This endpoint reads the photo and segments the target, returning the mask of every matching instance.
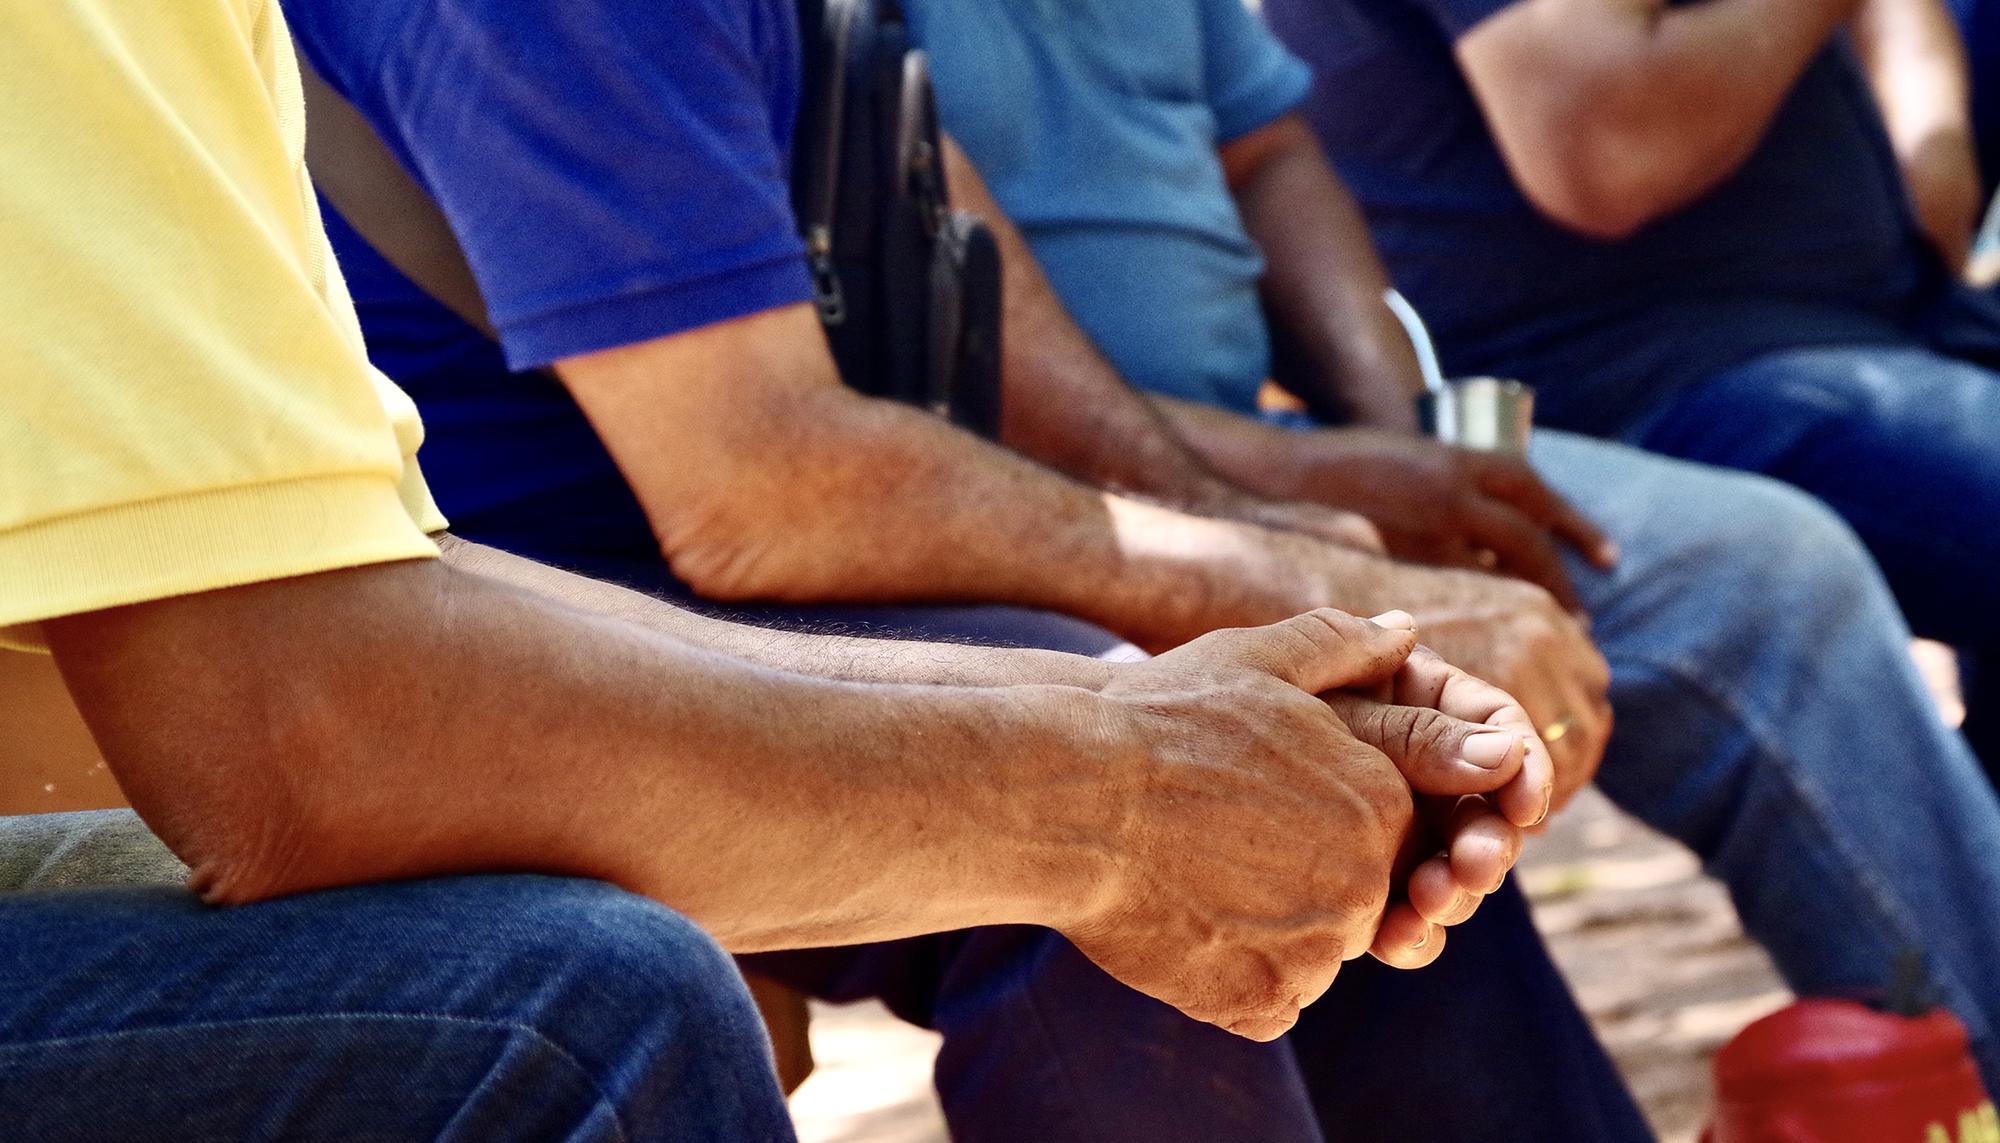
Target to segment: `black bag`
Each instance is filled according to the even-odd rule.
[[[794,204],[811,263],[819,312],[844,382],[862,392],[927,408],[980,435],[998,437],[1001,409],[1000,328],[1002,304],[999,250],[990,230],[973,215],[951,210],[927,56],[911,48],[907,25],[895,0],[800,0],[807,102],[794,155]]]

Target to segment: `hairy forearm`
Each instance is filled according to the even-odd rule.
[[[1458,52],[1511,166],[1531,198],[1558,220],[1599,237],[1618,238],[1703,196],[1740,167],[1756,146],[1804,69],[1854,11],[1855,0],[1714,0],[1670,7],[1661,0],[1525,0],[1472,30],[1460,43]]]
[[[723,602],[852,603],[1000,603],[1056,610],[1106,626],[1149,649],[1164,649],[1215,627],[1270,621],[1314,606],[1296,584],[1259,573],[1265,529],[1181,513],[1090,488],[913,408],[860,395],[836,382],[814,315],[807,307],[791,307],[678,338],[598,354],[560,367],[641,501],[672,569],[701,595]]]
[[[1109,758],[1080,760],[1074,743],[1090,741],[1090,692],[1072,688],[903,688],[842,683],[777,672],[704,651],[629,623],[583,613],[436,562],[318,575],[50,623],[58,663],[132,803],[195,870],[199,889],[225,904],[324,887],[454,873],[519,870],[604,878],[680,909],[738,950],[880,939],[986,922],[1054,922],[1071,896],[1061,875],[1091,861],[1088,846],[1044,838],[1086,837],[1096,807],[1076,793]],[[1051,831],[1029,817],[1074,814]]]
[[[1310,468],[1300,448],[1300,433],[1206,405],[1164,396],[1154,396],[1153,403],[1207,462],[1233,481],[1264,494],[1289,499],[1301,498],[1309,490]]]
[[[1144,398],[1132,388],[1068,313],[1023,236],[991,195],[977,171],[954,143],[947,140],[946,153],[954,205],[977,215],[992,229],[1002,254],[1004,273],[1004,441],[1009,447],[1094,486],[1133,493],[1192,511],[1207,511],[1237,499],[1241,495],[1206,469]]]
[[[1262,530],[1183,514],[1085,487],[913,410],[835,392],[802,420],[813,428],[785,449],[730,465],[732,472],[758,468],[763,487],[732,481],[721,513],[682,533],[670,521],[662,541],[675,566],[706,594],[728,599],[772,599],[790,602],[990,602],[1044,608],[1091,620],[1156,650],[1196,631],[1268,618],[1273,588],[1246,575],[1245,559]]]
[[[1296,116],[1289,116],[1224,149],[1236,200],[1250,235],[1268,262],[1261,290],[1285,368],[1278,380],[1322,419],[1415,430],[1414,399],[1423,387],[1416,358],[1406,335],[1382,301],[1389,284],[1359,208],[1331,168],[1308,127]]]
[[[439,538],[445,561],[452,567],[519,589],[576,610],[625,622],[674,638],[696,648],[720,653],[757,665],[824,678],[855,682],[992,687],[1040,683],[1099,689],[1110,679],[1109,664],[1089,657],[1028,648],[1002,648],[841,636],[760,627],[717,619],[624,587],[582,577],[490,548],[447,536]]]

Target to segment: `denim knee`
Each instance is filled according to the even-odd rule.
[[[1769,624],[1821,623],[1875,605],[1891,623],[1896,612],[1871,556],[1855,531],[1833,511],[1813,496],[1771,479],[1752,475],[1731,475],[1727,494],[1709,507],[1701,559],[1718,578],[1738,580],[1743,589],[1715,597],[1745,630],[1769,631]]]
[[[788,1139],[790,1132],[764,1026],[734,962],[704,930],[670,908],[601,883],[536,877],[480,878],[456,884],[444,924],[430,934],[446,941],[449,956],[470,955],[485,962],[481,987],[495,990],[472,1007],[510,1010],[505,1018],[531,1028],[560,1047],[594,1077],[637,1137],[655,1137],[644,1126],[659,1125],[670,1138],[675,1124],[704,1123],[729,1128],[722,1138]]]

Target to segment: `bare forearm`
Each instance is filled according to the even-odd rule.
[[[1294,431],[1202,404],[1164,396],[1153,396],[1152,401],[1207,463],[1236,483],[1266,495],[1288,499],[1300,498],[1307,490],[1310,477],[1302,460]]]
[[[440,539],[445,561],[455,568],[519,589],[576,610],[629,623],[674,638],[696,648],[720,653],[757,665],[824,678],[855,682],[966,686],[1061,685],[1098,689],[1108,681],[1111,669],[1102,661],[1082,656],[1025,648],[999,648],[850,637],[772,629],[720,620],[623,587],[578,576],[493,549],[447,536]]]
[[[266,584],[50,624],[58,661],[132,802],[192,867],[211,900],[235,902],[328,886],[467,872],[522,870],[603,878],[676,906],[737,949],[878,939],[997,920],[1049,922],[1066,898],[1048,864],[1090,859],[1041,847],[1024,814],[1071,812],[1095,812],[1068,790],[1087,768],[1058,743],[1087,735],[1088,692],[1063,688],[970,689],[873,687],[792,676],[702,651],[628,623],[585,614],[439,564],[410,564]]]
[[[955,206],[979,215],[992,230],[1003,255],[1005,304],[1004,373],[1006,393],[1003,438],[1008,446],[1091,485],[1136,494],[1193,511],[1206,511],[1239,498],[1241,494],[1218,479],[1178,439],[1152,406],[1134,390],[1070,316],[1022,235],[992,197],[980,176],[956,145],[947,140],[946,151]]]
[[[1248,148],[1254,152],[1232,166],[1233,188],[1248,231],[1267,258],[1262,290],[1274,337],[1288,366],[1279,380],[1321,418],[1415,430],[1414,398],[1423,388],[1417,362],[1407,337],[1382,301],[1389,284],[1358,206],[1334,173],[1304,122],[1290,115],[1223,151]]]
[[[1969,64],[1955,24],[1939,0],[1864,0],[1854,22],[1855,42],[1898,157],[1920,225],[1949,266],[1964,266],[1985,205],[1970,118]]]
[[[1909,152],[1937,131],[1969,131],[1969,61],[1951,16],[1937,0],[1863,0],[1853,22],[1856,46],[1899,152]]]
[[[1275,612],[1274,587],[1248,575],[1242,557],[1262,536],[1262,529],[1188,515],[1088,488],[913,410],[838,393],[802,418],[815,431],[758,464],[761,489],[739,481],[730,492],[726,523],[710,518],[682,535],[670,524],[662,542],[675,567],[705,594],[724,599],[772,599],[790,602],[990,602],[1051,609],[1099,623],[1155,650],[1216,626],[1265,621]]]
[[[1601,237],[1618,238],[1701,197],[1736,171],[1750,155],[1808,64],[1854,11],[1856,0],[1713,0],[1669,7],[1660,0],[1524,0],[1474,29],[1459,42],[1459,55],[1517,177],[1530,197],[1560,221]]]
[[[811,307],[792,306],[674,337],[573,359],[558,365],[640,501],[673,570],[700,594],[714,600],[804,603],[999,603],[1055,610],[1103,625],[1151,650],[1163,649],[1220,626],[1271,621],[1315,606],[1310,594],[1267,573],[1266,529],[1164,509],[1089,487],[906,405],[865,397],[840,384]]]

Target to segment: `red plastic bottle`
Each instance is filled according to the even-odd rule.
[[[1969,1054],[1967,1031],[1957,1019],[1943,1010],[1912,1017],[1880,1011],[1850,1000],[1812,999],[1799,1002],[1752,1024],[1721,1050],[1713,1063],[1718,1100],[1707,1143],[2000,1143],[2000,1120]]]

